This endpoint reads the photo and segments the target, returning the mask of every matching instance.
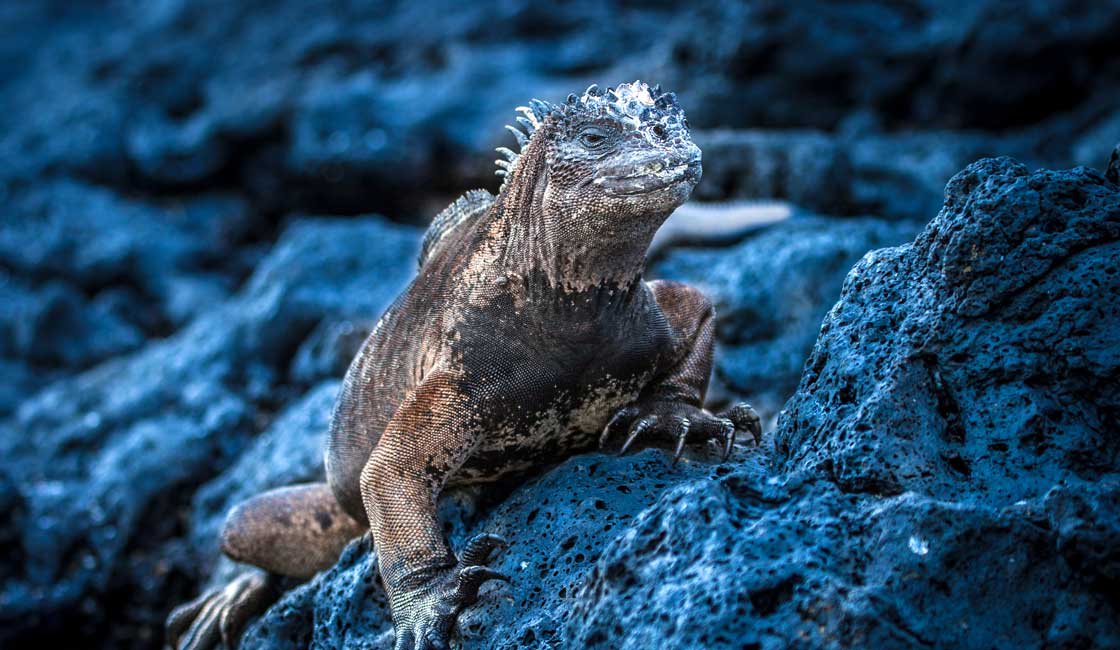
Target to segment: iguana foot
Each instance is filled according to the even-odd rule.
[[[266,572],[254,570],[239,576],[224,587],[210,591],[189,602],[178,607],[169,615],[166,625],[166,637],[168,646],[177,650],[205,650],[218,647],[220,642],[229,650],[235,650],[246,623],[252,618],[262,612],[277,599],[278,593],[272,576]]]
[[[405,589],[393,598],[392,606],[396,632],[395,650],[446,650],[449,646],[450,633],[460,612],[477,601],[480,587],[487,581],[496,579],[509,582],[509,577],[486,566],[492,552],[508,546],[503,539],[495,535],[483,534],[468,541],[457,563],[449,568],[435,570],[430,575],[411,578],[406,582],[419,582],[417,586]]]
[[[640,435],[651,435],[668,439],[676,444],[673,459],[674,466],[681,456],[687,441],[703,441],[714,440],[722,447],[724,461],[729,456],[738,432],[749,433],[757,444],[761,439],[761,423],[759,417],[752,407],[745,403],[737,403],[718,415],[697,407],[681,402],[650,400],[618,410],[605,427],[600,439],[600,446],[604,446],[610,438],[625,429],[628,433],[619,453],[624,454]]]

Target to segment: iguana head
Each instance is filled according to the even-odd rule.
[[[686,119],[675,95],[637,81],[603,91],[593,85],[580,96],[569,94],[566,103],[556,105],[538,100],[517,109],[522,115],[517,119],[527,132],[508,126],[518,139],[520,152],[498,148],[507,159],[498,161],[498,174],[507,176],[502,190],[511,184],[530,185],[535,198],[548,213],[603,222],[622,222],[641,217],[665,217],[686,200],[701,176],[701,151],[691,140]],[[520,195],[531,189],[522,186]]]

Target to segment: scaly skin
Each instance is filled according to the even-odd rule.
[[[728,454],[739,431],[760,436],[758,417],[743,403],[718,416],[702,408],[712,363],[714,310],[699,291],[679,283],[642,281],[645,253],[658,227],[688,196],[701,175],[700,156],[675,97],[637,82],[601,93],[596,87],[558,107],[535,100],[519,120],[530,133],[517,133],[521,151],[503,150],[505,181],[497,197],[472,192],[435,221],[415,280],[381,319],[349,369],[333,416],[326,457],[328,484],[267,493],[235,509],[223,533],[223,549],[232,557],[279,574],[303,577],[330,566],[344,542],[369,525],[397,633],[396,650],[445,649],[458,614],[477,599],[479,587],[489,579],[508,579],[486,565],[505,542],[489,534],[473,538],[456,556],[443,537],[435,504],[442,488],[523,474],[603,444],[619,444],[624,453],[638,438],[669,442],[678,459],[686,443],[714,441]],[[228,641],[267,600],[261,580],[206,595],[172,614],[171,641],[198,650],[225,634]]]

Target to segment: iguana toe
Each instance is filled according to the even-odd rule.
[[[465,566],[483,564],[489,561],[492,553],[496,550],[502,550],[508,547],[508,542],[503,538],[495,534],[484,533],[472,537],[464,546],[459,558],[459,564]]]
[[[628,436],[620,449],[619,454],[625,454],[638,437],[657,426],[659,417],[655,415],[635,420],[629,431]]]
[[[676,439],[677,443],[674,452],[672,463],[675,467],[681,456],[691,427],[690,419],[680,416],[673,417],[671,428],[669,432],[672,437]]]
[[[740,402],[733,405],[721,413],[721,417],[725,418],[731,421],[737,430],[741,430],[750,434],[754,440],[756,444],[761,442],[761,421],[759,416],[755,410],[748,404],[744,402]]]
[[[166,626],[167,645],[176,650],[206,650],[223,645],[230,650],[235,650],[245,625],[250,619],[263,611],[276,599],[270,575],[260,571],[251,571],[240,576],[224,587],[210,591],[177,608],[169,615]]]
[[[456,597],[461,600],[473,602],[477,599],[479,588],[486,582],[490,580],[500,580],[509,583],[510,579],[507,575],[484,566],[475,565],[466,567],[459,571],[456,590]]]
[[[451,568],[438,571],[429,579],[395,599],[394,610],[397,635],[394,650],[445,650],[448,646],[450,633],[459,614],[464,608],[477,602],[481,585],[491,580],[511,581],[508,576],[487,566],[494,551],[506,548],[508,543],[498,535],[482,534],[470,539],[464,546],[457,563]]]
[[[638,408],[633,406],[629,406],[618,410],[607,423],[603,430],[599,441],[600,447],[605,446],[607,442],[615,432],[631,422],[640,412]]]

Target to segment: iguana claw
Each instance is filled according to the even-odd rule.
[[[502,550],[508,547],[508,542],[503,538],[495,534],[484,533],[472,537],[466,544],[460,555],[459,564],[464,565],[478,565],[489,561],[491,553],[495,550]]]
[[[717,416],[703,409],[682,402],[655,401],[621,408],[607,423],[600,438],[600,445],[604,446],[615,433],[628,426],[627,435],[618,453],[625,454],[639,438],[645,435],[655,435],[674,444],[673,465],[678,462],[689,440],[714,440],[720,444],[724,461],[730,456],[739,430],[748,433],[757,444],[761,438],[761,424],[758,415],[748,404],[742,403],[735,404]]]
[[[458,582],[456,590],[456,594],[459,598],[472,601],[477,599],[479,589],[487,580],[500,580],[509,583],[510,579],[507,575],[484,566],[475,565],[462,568],[458,575]]]
[[[637,407],[629,406],[618,410],[607,423],[602,432],[599,441],[600,447],[605,446],[613,430],[623,422],[629,422],[638,415],[639,411]]]
[[[721,413],[721,417],[728,419],[733,423],[736,429],[740,429],[750,433],[756,444],[761,442],[761,421],[756,411],[748,404],[744,402],[740,402],[733,405]]]
[[[625,454],[638,437],[646,431],[657,424],[658,420],[657,415],[645,418],[639,419],[631,426],[628,436],[619,451],[620,455]]]

